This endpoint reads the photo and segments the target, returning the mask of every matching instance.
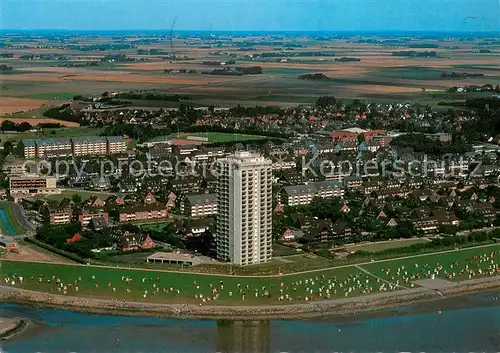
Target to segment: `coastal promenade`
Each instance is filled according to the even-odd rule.
[[[494,291],[500,289],[500,276],[480,278],[458,282],[451,286],[439,286],[439,290],[435,289],[433,285],[422,287],[341,299],[319,301],[301,304],[251,305],[207,305],[201,306],[189,304],[163,304],[146,302],[95,298],[58,295],[5,286],[0,286],[0,301],[7,302],[18,302],[51,307],[66,308],[77,311],[104,313],[117,313],[127,315],[188,318],[227,319],[288,319],[343,315],[352,315],[363,312],[376,311],[381,309],[423,301],[429,301],[483,291]]]

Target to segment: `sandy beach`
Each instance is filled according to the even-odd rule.
[[[429,287],[421,287],[343,299],[313,302],[305,304],[264,305],[260,306],[222,305],[202,306],[187,304],[166,304],[69,296],[56,295],[4,286],[0,286],[0,301],[7,302],[16,302],[95,313],[110,313],[127,315],[186,318],[213,319],[240,319],[244,320],[275,319],[295,319],[342,315],[365,312],[375,311],[392,307],[411,304],[423,301],[429,301],[468,294],[476,292],[500,289],[500,277],[487,277],[465,281],[449,286],[442,286],[438,289]]]

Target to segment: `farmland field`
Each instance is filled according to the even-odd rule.
[[[455,272],[462,275],[453,276],[450,280],[459,280],[463,277],[474,278],[499,274],[498,268],[500,244],[447,252],[347,266],[296,274],[284,275],[246,277],[198,274],[183,272],[171,272],[122,268],[3,261],[1,277],[2,282],[13,286],[59,294],[90,296],[96,297],[178,303],[183,302],[203,303],[209,298],[215,303],[232,304],[245,302],[247,304],[264,304],[277,303],[279,297],[283,301],[300,301],[347,297],[382,291],[396,290],[415,286],[414,281],[424,278],[429,278],[435,273],[437,278],[448,278],[448,274]],[[19,277],[23,277],[22,284]]]
[[[40,107],[46,103],[46,100],[27,98],[5,97],[0,97],[0,116],[3,115],[22,112],[28,112]]]
[[[53,104],[69,99],[75,95],[145,89],[160,89],[193,97],[189,104],[228,107],[240,103],[248,106],[264,102],[275,105],[292,105],[314,102],[318,95],[330,94],[343,99],[360,99],[384,101],[399,100],[436,104],[437,100],[434,94],[443,92],[449,87],[455,85],[486,84],[498,84],[500,77],[500,43],[494,40],[488,44],[488,52],[477,51],[484,39],[474,38],[463,41],[452,38],[431,39],[424,43],[422,38],[400,38],[397,45],[384,44],[386,38],[373,36],[371,43],[364,43],[362,38],[339,38],[319,39],[306,36],[282,40],[301,44],[292,51],[259,42],[263,37],[252,37],[252,49],[242,51],[239,45],[250,38],[234,36],[231,44],[222,50],[216,50],[198,38],[193,38],[190,44],[180,38],[173,39],[172,47],[180,57],[176,60],[170,60],[163,55],[149,54],[136,55],[138,50],[156,49],[168,54],[172,49],[167,41],[158,41],[153,44],[138,44],[133,48],[116,51],[91,52],[65,49],[37,49],[36,44],[46,44],[43,40],[36,38],[18,43],[26,47],[22,49],[10,48],[13,58],[0,58],[0,63],[12,66],[13,70],[7,74],[0,74],[2,85],[1,95],[5,98],[24,98],[45,100]],[[264,73],[255,75],[221,75],[205,74],[211,70],[219,67],[228,60],[235,60],[234,66],[241,67],[260,66]],[[65,55],[64,60],[26,60],[20,56],[33,53],[41,54],[48,53]],[[398,56],[392,53],[405,50],[422,51],[436,51],[437,57]],[[113,42],[105,36],[91,39],[74,36],[73,41],[84,45]],[[327,75],[330,81],[299,80],[298,75],[315,72]],[[126,62],[101,62],[102,56],[119,53],[131,58]],[[440,76],[444,72],[483,74],[482,77],[463,77],[452,79]],[[304,52],[329,51],[331,55],[298,55]],[[155,107],[165,107],[176,106],[172,102],[154,102]],[[361,61],[334,61],[342,57],[359,59]],[[274,50],[273,56],[258,57],[259,53],[271,54]],[[132,42],[137,38],[125,37],[122,40]],[[93,66],[80,66],[86,62],[94,62]],[[19,111],[23,106],[19,105],[9,111]],[[422,44],[431,44],[428,48],[418,48]],[[192,71],[180,74],[179,70]],[[171,73],[165,70],[178,70]],[[420,92],[423,87],[427,92]]]

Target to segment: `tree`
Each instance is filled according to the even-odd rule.
[[[21,122],[17,127],[17,131],[22,132],[28,131],[32,129],[32,127],[30,123],[26,122]]]
[[[9,120],[4,120],[1,125],[1,130],[4,131],[17,131],[17,127],[15,123]]]
[[[323,107],[331,106],[335,105],[337,101],[335,97],[331,96],[322,96],[318,98],[316,102],[316,106]]]
[[[72,201],[77,204],[80,204],[82,201],[82,199],[80,195],[78,194],[73,194],[72,197]]]
[[[13,152],[14,148],[12,141],[6,141],[4,144],[4,151],[5,155],[7,155]]]

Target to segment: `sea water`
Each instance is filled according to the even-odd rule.
[[[443,301],[397,308],[377,314],[351,315],[341,318],[326,318],[311,320],[271,321],[185,320],[122,316],[85,314],[63,310],[43,309],[23,305],[5,304],[0,305],[0,317],[23,317],[33,320],[36,324],[19,336],[0,344],[0,352],[15,353],[48,352],[52,353],[85,352],[231,352],[435,352],[439,353],[454,352],[500,352],[500,294],[490,292]]]
[[[0,209],[0,220],[3,224],[6,230],[8,235],[15,235],[16,233],[14,229],[9,222],[4,209]]]

